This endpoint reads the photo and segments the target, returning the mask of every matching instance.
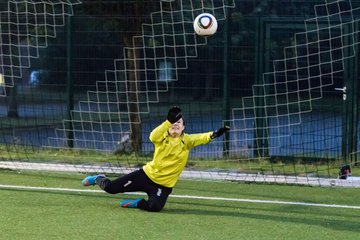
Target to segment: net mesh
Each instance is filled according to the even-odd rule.
[[[48,45],[48,38],[56,38],[56,28],[65,24],[65,17],[73,14],[72,6],[81,2],[79,1],[8,1],[7,9],[0,11],[0,62],[1,84],[2,90],[0,96],[7,96],[7,89],[14,86],[15,79],[22,78],[22,69],[30,67],[32,58],[39,58],[39,48],[46,48]]]
[[[350,0],[328,0],[314,7],[315,17],[305,20],[304,31],[300,31],[293,36],[291,45],[284,48],[282,56],[272,61],[272,69],[261,76],[261,81],[252,86],[251,96],[244,97],[238,107],[233,108],[231,118],[224,120],[224,124],[231,125],[230,138],[218,141],[208,148],[201,148],[194,150],[196,156],[210,157],[215,161],[222,158],[228,164],[227,171],[210,170],[212,163],[203,171],[187,168],[181,176],[205,179],[289,183],[301,183],[330,186],[335,185],[357,184],[309,176],[299,176],[294,169],[294,177],[282,174],[285,164],[276,165],[268,163],[267,172],[263,172],[264,162],[259,162],[273,155],[280,155],[285,146],[293,145],[291,136],[298,133],[300,125],[304,124],[312,111],[314,102],[323,98],[325,88],[334,85],[344,70],[344,61],[355,56],[359,31],[357,27],[360,15],[359,8],[353,8]],[[172,83],[179,80],[179,70],[188,69],[190,60],[198,57],[198,47],[208,45],[208,38],[197,36],[193,30],[193,19],[202,12],[211,12],[219,22],[227,19],[228,8],[235,8],[235,1],[188,1],[159,1],[159,11],[151,13],[149,20],[141,24],[141,34],[134,36],[131,44],[123,49],[124,59],[113,59],[113,68],[105,71],[105,81],[96,81],[96,89],[87,91],[86,98],[79,101],[71,112],[69,119],[63,120],[54,137],[49,137],[45,147],[61,149],[67,148],[100,152],[111,153],[122,143],[127,141],[134,130],[134,124],[141,125],[143,116],[151,112],[151,106],[160,102],[160,94],[170,91]],[[48,46],[48,39],[56,37],[56,28],[65,24],[65,16],[74,14],[72,8],[79,1],[9,1],[7,10],[0,13],[1,68],[4,86],[9,87],[14,86],[14,78],[22,78],[20,69],[30,67],[31,59],[39,57],[39,49]],[[134,162],[127,158],[128,162],[107,163],[102,165],[30,163],[16,161],[0,163],[0,167],[22,168],[42,170],[73,171],[87,172],[124,173],[134,170]],[[81,155],[78,159],[94,157],[91,151],[87,156]],[[226,152],[223,148],[224,144],[230,144]],[[307,148],[302,147],[302,154],[306,155]],[[240,170],[247,164],[247,171]],[[22,157],[12,156],[14,160]],[[69,139],[73,145],[69,147]]]

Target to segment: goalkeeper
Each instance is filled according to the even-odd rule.
[[[125,208],[138,208],[149,211],[158,212],[162,210],[178,179],[186,164],[188,159],[189,151],[196,146],[209,143],[213,139],[219,137],[231,129],[226,126],[211,132],[195,134],[188,134],[184,133],[185,123],[179,107],[174,107],[169,110],[166,120],[152,131],[149,138],[155,147],[153,159],[140,169],[128,174],[113,180],[108,179],[103,175],[88,176],[82,182],[83,186],[97,185],[106,192],[112,194],[141,191],[146,192],[148,196],[148,200],[141,198],[130,200],[125,200],[119,204]]]

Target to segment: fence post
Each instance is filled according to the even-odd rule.
[[[226,14],[228,19],[225,21],[224,28],[224,67],[223,78],[224,76],[223,83],[223,120],[227,120],[226,121],[230,119],[230,98],[231,100],[230,91],[230,85],[229,72],[231,72],[231,64],[230,66],[231,55],[229,49],[231,46],[231,33],[229,29],[229,26],[231,26],[231,15],[232,11],[228,8],[226,8],[227,13]],[[223,156],[228,158],[229,154],[229,134],[228,132],[224,134],[223,149]]]
[[[345,28],[345,32],[349,36],[344,39],[344,43],[346,47],[345,50],[346,57],[344,61],[344,83],[346,90],[344,97],[344,105],[343,116],[342,139],[342,155],[343,161],[350,164],[355,162],[356,160],[352,159],[352,153],[357,152],[357,143],[358,115],[358,84],[357,80],[358,76],[358,69],[357,71],[358,63],[356,54],[357,52],[357,48],[355,44],[357,41],[357,35],[354,33],[357,32],[358,24],[354,24],[354,29]],[[351,37],[355,34],[354,38]]]
[[[66,92],[67,110],[66,133],[67,145],[69,148],[73,148],[74,144],[73,128],[72,119],[72,112],[74,108],[74,104],[73,99],[74,101],[73,91],[72,70],[72,65],[71,67],[72,61],[72,17],[68,15],[67,19],[66,28]]]
[[[359,111],[358,108],[358,70],[359,64],[357,55],[358,51],[357,43],[359,39],[357,34],[355,34],[353,41],[354,46],[353,47],[353,51],[355,52],[353,57],[349,59],[350,63],[349,74],[349,79],[351,79],[351,101],[352,105],[351,105],[349,110],[351,111],[352,115],[349,138],[351,140],[349,148],[350,148],[349,162],[353,164],[357,163],[357,154],[351,154],[357,152],[358,124],[359,117],[358,116]],[[355,21],[352,31],[355,33],[357,33],[359,24]],[[355,160],[352,156],[356,156]]]

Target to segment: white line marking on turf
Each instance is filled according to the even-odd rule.
[[[175,198],[192,199],[210,200],[221,201],[245,202],[252,203],[278,204],[287,205],[309,206],[316,207],[338,208],[355,209],[360,209],[360,206],[345,205],[331,204],[311,203],[301,202],[290,202],[286,201],[268,200],[247,199],[235,198],[213,197],[200,196],[182,195],[170,195],[169,197]],[[35,190],[54,191],[76,192],[99,193],[106,193],[102,190],[80,189],[62,188],[40,187],[24,186],[10,185],[6,185],[0,184],[0,188],[15,189]],[[133,193],[129,193],[127,192],[123,194],[140,195],[146,195],[143,193],[139,193],[137,192]]]

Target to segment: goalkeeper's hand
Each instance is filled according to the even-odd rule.
[[[212,139],[222,136],[225,133],[229,131],[230,131],[230,127],[229,126],[225,126],[221,128],[220,127],[217,131],[216,129],[211,136],[211,140]]]
[[[181,109],[177,106],[172,107],[168,112],[167,119],[171,124],[172,124],[176,122],[180,119],[182,118]]]

